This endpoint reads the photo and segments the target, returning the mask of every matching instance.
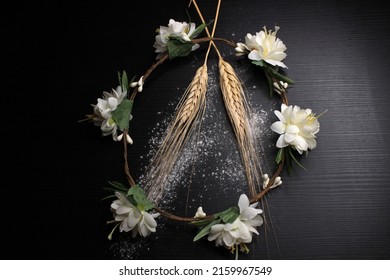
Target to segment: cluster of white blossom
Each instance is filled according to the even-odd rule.
[[[168,41],[172,38],[176,38],[181,40],[185,42],[189,42],[191,41],[190,37],[192,36],[196,29],[195,23],[191,23],[175,21],[174,19],[170,19],[168,25],[169,26],[161,26],[158,30],[158,35],[156,35],[154,44],[155,52],[158,53],[157,59],[159,59],[163,53],[168,52]],[[199,44],[193,44],[191,50],[193,51],[199,48]]]
[[[127,90],[123,91],[121,86],[117,86],[116,89],[113,89],[109,92],[103,91],[103,97],[97,99],[97,104],[92,105],[94,109],[94,115],[93,120],[94,124],[101,127],[102,133],[104,137],[111,134],[114,141],[120,141],[124,135],[120,134],[118,138],[118,127],[116,122],[112,116],[112,112],[116,110],[120,103],[123,101],[127,94]],[[132,143],[131,137],[127,135],[128,138],[127,141]]]

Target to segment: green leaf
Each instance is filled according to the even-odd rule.
[[[116,198],[116,195],[109,195],[101,199],[102,201],[107,199],[110,198]]]
[[[278,165],[281,161],[283,157],[284,148],[280,148],[282,149],[279,149],[276,156],[276,160],[275,160]]]
[[[115,181],[108,181],[108,183],[113,187],[103,187],[103,190],[106,190],[112,192],[119,192],[123,194],[124,195],[127,193],[128,189],[124,185],[119,182]],[[113,194],[111,195],[109,195],[101,199],[102,200],[104,200],[109,198],[113,198],[117,197]]]
[[[258,61],[252,60],[252,64],[256,65],[257,66],[268,68],[268,64],[263,60]]]
[[[117,71],[118,77],[118,84],[121,85],[122,84],[121,81],[122,83],[121,75],[120,71]]]
[[[252,61],[252,63],[258,66],[260,66],[264,68],[268,71],[270,70],[274,70],[273,66],[270,64],[268,64],[265,60],[261,60],[259,61]]]
[[[295,82],[291,79],[286,76],[283,75],[279,73],[274,69],[271,68],[272,73],[277,79],[288,83],[289,84],[294,84]]]
[[[236,220],[239,215],[239,211],[238,207],[234,207],[236,206],[232,207],[231,207],[217,214],[216,215],[222,219],[224,223],[232,223]]]
[[[288,151],[290,156],[294,161],[296,163],[302,168],[307,171],[307,169],[300,163],[299,162],[293,154],[293,153],[290,147],[289,146]]]
[[[212,226],[221,222],[221,219],[217,219],[212,221],[202,228],[194,238],[193,240],[194,242],[197,241],[209,233]]]
[[[283,148],[284,152],[284,155],[286,160],[285,160],[287,172],[290,176],[292,173],[292,160],[289,152],[284,149]]]
[[[206,23],[202,23],[202,24],[198,26],[190,37],[190,39],[194,39],[195,38],[204,30],[207,25]]]
[[[133,103],[133,101],[128,99],[124,99],[118,106],[116,110],[112,111],[112,117],[121,130],[127,130],[129,127],[129,122],[131,118],[131,114]]]
[[[269,92],[269,98],[272,98],[273,94],[273,84],[272,77],[269,75],[267,69],[266,72],[266,76],[268,84]]]
[[[127,192],[128,188],[124,186],[124,185],[119,182],[115,181],[109,181],[108,183],[114,187],[116,191],[117,190]]]
[[[167,43],[168,49],[169,57],[171,60],[177,57],[183,57],[188,56],[191,52],[193,44],[190,42],[183,42],[178,39],[172,38],[169,40],[168,41],[168,45]]]
[[[207,218],[201,219],[194,221],[193,221],[190,223],[198,227],[202,227],[208,224],[209,222],[210,224],[210,221],[215,219],[216,217],[217,216],[213,215],[212,216]]]
[[[271,65],[267,63],[263,60],[259,60],[261,61],[252,61],[253,64],[259,66],[263,67],[265,71],[270,73],[272,75],[278,80],[286,82],[289,84],[293,84],[296,82],[290,78],[286,76],[281,74]]]
[[[122,77],[121,81],[122,91],[127,91],[129,87],[129,83],[128,78],[126,71],[123,71]]]
[[[116,193],[114,192],[119,192],[124,194],[124,196],[127,192],[127,189],[126,191],[122,191],[117,189],[113,187],[103,187],[103,190],[112,192]]]
[[[130,200],[133,200],[135,204],[134,205],[139,209],[145,211],[149,210],[154,208],[154,206],[147,198],[145,193],[141,187],[138,184],[133,186],[128,190],[127,194],[127,198]]]

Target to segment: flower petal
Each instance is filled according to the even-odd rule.
[[[283,68],[287,68],[287,67],[283,62],[271,59],[265,59],[266,62],[274,66],[278,66]]]
[[[114,211],[115,210],[120,206],[122,205],[122,202],[120,200],[116,200],[112,202],[111,207]]]
[[[226,246],[230,247],[234,245],[236,241],[236,237],[235,239],[229,232],[224,232],[222,236],[223,242],[224,242]]]
[[[239,198],[238,204],[240,211],[240,213],[249,207],[249,200],[247,196],[245,195],[247,194],[241,194]]]
[[[145,225],[138,225],[138,230],[139,234],[143,237],[145,237],[149,236],[151,232],[148,229]]]
[[[144,217],[145,222],[149,227],[153,228],[157,227],[157,222],[156,222],[151,214],[147,212],[143,211],[142,213]]]
[[[250,220],[244,221],[242,222],[244,223],[249,227],[257,227],[262,225],[263,223],[263,218],[259,215],[257,215],[257,216]]]
[[[233,229],[228,231],[232,237],[236,238],[236,239],[240,238],[241,234],[240,233],[241,231],[239,227],[237,225],[236,228]]]
[[[283,110],[281,111],[275,110],[274,112],[277,117],[278,117],[281,122],[286,123],[285,117],[284,116],[282,112],[283,112]]]
[[[210,230],[210,233],[213,234],[222,232],[224,229],[224,225],[222,224],[215,224],[217,225],[213,225]]]
[[[249,207],[242,211],[240,215],[240,220],[244,221],[253,219],[253,218],[262,213],[262,211],[261,209],[251,208],[253,207]]]
[[[253,60],[258,61],[262,60],[262,57],[259,51],[255,50],[254,50],[250,52],[248,56],[249,59]]]
[[[125,195],[120,192],[115,192],[116,197],[125,204],[130,207],[133,207],[134,209],[134,205],[132,205],[126,197]]]
[[[199,44],[195,44],[191,47],[191,51],[194,51],[200,47],[200,45]]]
[[[286,124],[281,121],[277,121],[273,123],[270,128],[271,128],[271,130],[279,134],[282,134],[286,132],[286,128],[287,128]]]
[[[220,224],[218,224],[211,227],[210,232],[208,236],[208,240],[211,241],[217,239],[222,234],[224,227],[224,225]]]
[[[298,136],[295,141],[296,143],[295,145],[299,153],[302,154],[303,151],[307,151],[307,150],[309,146],[308,144],[304,138],[300,136]]]
[[[130,230],[127,226],[127,224],[125,220],[124,221],[120,223],[119,227],[119,231],[121,232],[123,231],[128,232]]]
[[[286,129],[286,133],[289,134],[294,134],[299,133],[300,129],[295,125],[291,125],[291,124],[287,126]]]
[[[292,144],[292,142],[296,140],[297,138],[297,134],[290,134],[286,133],[284,139],[287,143]]]
[[[129,228],[133,229],[140,221],[141,216],[137,215],[136,211],[133,211],[128,215],[127,220],[127,221]]]
[[[311,149],[311,150],[316,148],[317,143],[315,139],[316,138],[306,138],[306,140],[308,144],[308,148]]]
[[[256,208],[258,206],[259,202],[255,202],[255,203],[249,205],[249,207]],[[264,174],[267,175],[268,177],[268,174]],[[264,177],[263,176],[263,178],[264,178]],[[259,208],[259,210],[260,210],[260,209]]]
[[[119,215],[126,214],[130,212],[131,210],[132,212],[132,208],[129,207],[125,205],[121,205],[123,206],[119,206],[116,210],[116,213]]]
[[[115,110],[117,108],[118,104],[118,99],[113,97],[109,97],[107,101],[109,106],[112,110]]]
[[[283,134],[284,135],[280,135],[277,141],[276,146],[279,148],[283,148],[289,145],[290,144],[286,142],[285,139],[285,135]]]
[[[245,224],[246,223],[241,222],[239,228],[238,226],[239,232],[239,238],[243,240],[246,244],[247,243],[251,242],[252,238],[252,235],[248,228]]]

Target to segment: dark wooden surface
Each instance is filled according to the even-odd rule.
[[[153,45],[156,27],[167,24],[169,19],[187,20],[186,8],[189,1],[141,1],[137,9],[131,1],[96,1],[69,6],[66,2],[28,5],[15,3],[3,10],[1,17],[5,30],[2,96],[6,114],[3,119],[5,180],[2,185],[3,214],[1,259],[232,259],[234,255],[208,241],[191,242],[196,230],[190,226],[161,220],[163,228],[145,241],[132,240],[129,236],[115,234],[113,242],[106,239],[111,227],[104,223],[111,218],[108,201],[101,201],[108,180],[124,181],[121,148],[108,137],[101,138],[99,130],[91,124],[77,122],[91,111],[91,105],[105,91],[116,85],[116,72],[124,68],[133,75],[143,73],[155,60]],[[318,135],[318,147],[301,160],[308,171],[296,167],[292,176],[283,173],[284,184],[267,197],[273,228],[265,233],[262,227],[251,253],[240,258],[250,259],[390,259],[390,215],[389,136],[390,105],[389,88],[390,10],[387,1],[238,1],[222,0],[216,36],[243,42],[246,33],[255,33],[263,27],[280,26],[279,36],[287,46],[287,74],[297,82],[289,91],[289,102],[319,113],[328,110],[320,119],[321,129]],[[156,124],[173,113],[172,104],[177,101],[204,57],[204,49],[191,56],[170,61],[155,71],[136,103],[131,129],[135,143],[129,151],[131,170],[137,179],[142,173],[141,166],[145,165],[149,148],[148,143]],[[276,100],[268,100],[264,78],[257,68],[236,59],[229,48],[220,46],[228,60],[243,68],[249,85],[259,90],[252,101],[268,111],[276,108]],[[214,199],[194,203],[193,207],[201,203],[211,210],[229,207],[237,201],[237,193],[226,193],[218,182],[195,181],[190,193],[195,197],[204,184],[216,184],[206,194]],[[216,1],[198,1],[206,19],[214,18]],[[176,208],[178,214],[185,212],[186,187],[177,191]],[[272,171],[275,136],[266,146],[267,167]],[[194,22],[200,22],[191,7],[189,12]],[[210,66],[217,61],[214,52],[210,59]],[[225,150],[235,148],[225,143],[220,143]],[[275,121],[270,114],[268,122]]]

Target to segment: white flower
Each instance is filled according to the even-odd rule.
[[[105,119],[108,119],[112,117],[111,112],[115,110],[117,107],[123,100],[127,93],[127,91],[122,91],[122,87],[120,86],[119,86],[115,88],[117,89],[113,89],[112,88],[111,93],[107,92],[103,92],[103,98],[98,98],[98,102],[96,106],[99,114]]]
[[[275,110],[275,114],[280,119],[271,125],[271,130],[279,134],[280,134],[276,144],[277,148],[283,148],[289,146],[293,147],[301,154],[309,149],[314,149],[316,146],[316,135],[319,131],[320,126],[316,116],[313,114],[311,109],[302,109],[297,106],[287,106],[284,104],[281,105],[281,111]]]
[[[255,208],[258,206],[258,202],[251,204],[250,203],[248,197],[244,194],[242,194],[239,199],[238,206],[239,204],[240,214],[238,218],[247,226],[250,232],[254,233],[259,234],[255,228],[256,227],[262,225],[263,221],[262,217],[259,215],[263,212],[261,209]],[[248,243],[251,242],[251,238],[250,241],[244,243]]]
[[[156,231],[157,224],[154,218],[158,217],[160,215],[157,213],[151,214],[145,211],[140,210],[132,204],[129,201],[122,193],[116,192],[115,194],[118,199],[114,201],[111,205],[111,209],[113,213],[115,221],[120,222],[119,226],[119,230],[127,232],[132,231],[132,236],[135,237],[139,234],[143,237],[145,237]]]
[[[191,40],[190,38],[196,29],[195,23],[178,22],[170,18],[168,26],[161,26],[158,30],[159,35],[156,35],[155,40],[153,47],[156,49],[155,52],[158,53],[157,59],[161,57],[161,54],[166,52],[168,50],[167,45],[170,38],[168,37],[176,37],[184,41],[190,42]],[[194,44],[192,47],[192,51],[196,50],[199,46],[199,44]]]
[[[234,245],[238,245],[242,243],[249,243],[252,241],[252,237],[253,233],[259,234],[255,227],[262,225],[263,221],[261,216],[262,210],[256,208],[259,203],[250,204],[248,197],[244,194],[242,194],[239,199],[238,203],[240,214],[233,223],[219,224],[213,225],[208,236],[208,240],[211,241],[215,240],[216,246],[222,246],[231,247]]]
[[[106,136],[112,134],[113,139],[118,142],[117,136],[117,132],[118,128],[116,123],[112,117],[112,112],[117,109],[118,106],[123,100],[127,94],[127,91],[122,91],[122,87],[118,86],[116,89],[113,89],[109,92],[103,91],[103,98],[98,98],[98,102],[96,105],[92,105],[94,109],[94,116],[93,120],[95,125],[100,126],[102,131],[103,136]]]
[[[252,60],[259,61],[263,60],[268,63],[274,66],[279,66],[283,68],[288,68],[282,61],[287,55],[284,51],[287,49],[283,42],[278,38],[276,36],[279,27],[275,25],[275,31],[269,30],[267,31],[265,25],[262,30],[254,35],[248,33],[245,38],[245,44],[241,43],[237,43],[236,50],[238,54],[245,52],[246,50],[249,51],[248,58]]]
[[[221,224],[212,225],[208,238],[209,241],[215,240],[216,246],[221,246],[232,247],[233,245],[237,245],[241,243],[250,243],[252,239],[252,235],[247,227],[238,217],[233,223]]]

